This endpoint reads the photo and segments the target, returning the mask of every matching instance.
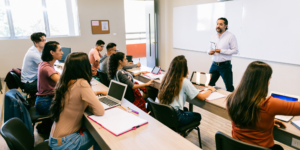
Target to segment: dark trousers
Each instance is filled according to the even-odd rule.
[[[201,115],[199,113],[191,112],[188,111],[187,108],[184,108],[184,110],[176,109],[178,119],[179,123],[179,127],[185,126],[191,123],[191,122],[198,121],[200,122],[201,120]]]
[[[225,61],[227,62],[217,63],[213,62],[209,72],[210,73],[212,74],[211,80],[209,84],[211,86],[215,86],[215,84],[219,78],[221,76],[226,86],[226,90],[230,92],[232,92],[234,90],[233,81],[232,66],[230,61]]]
[[[23,87],[24,85],[24,91],[27,93],[31,93],[29,94],[34,93],[34,95],[37,91],[37,80],[34,81],[30,83],[29,82],[25,83],[24,83]]]
[[[284,150],[280,145],[274,144],[274,146],[269,149],[273,150]]]

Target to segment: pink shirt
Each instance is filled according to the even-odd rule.
[[[48,62],[44,61],[39,64],[38,69],[37,80],[38,80],[37,84],[37,88],[38,92],[37,91],[36,95],[44,96],[42,95],[54,95],[54,89],[56,85],[56,82],[51,79],[51,77],[52,75],[57,73],[57,71],[55,71],[54,66],[53,66]]]
[[[101,55],[100,52],[99,52],[94,48],[92,48],[89,53],[89,61],[92,65],[92,74],[93,76],[97,75],[97,69],[98,69],[100,65],[99,61],[100,63],[100,59]],[[98,60],[97,62],[95,61]]]

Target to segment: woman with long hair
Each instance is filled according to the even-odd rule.
[[[286,127],[281,121],[275,119],[275,115],[300,115],[300,102],[290,102],[271,97],[266,98],[268,93],[268,88],[270,81],[272,73],[272,68],[267,64],[263,62],[259,61],[255,61],[249,64],[243,76],[239,85],[235,91],[227,97],[227,109],[232,121],[232,137],[239,140],[252,144],[270,148],[274,150],[282,150],[283,148],[279,145],[274,144],[273,130],[274,126],[281,127],[279,126]]]
[[[152,84],[153,80],[150,81],[145,84],[135,84],[132,77],[140,75],[143,73],[148,73],[147,71],[143,71],[141,72],[135,73],[132,75],[123,69],[123,67],[127,65],[128,61],[125,54],[121,52],[117,52],[116,54],[112,54],[109,59],[108,66],[108,76],[110,80],[114,79],[120,82],[124,83],[128,85],[127,90],[130,88],[133,90],[134,95],[134,99],[133,104],[140,108],[141,109],[146,112],[145,100],[143,98],[140,93],[139,88],[143,88]]]
[[[159,90],[158,97],[160,103],[172,106],[176,111],[179,123],[179,126],[184,126],[194,121],[200,121],[202,116],[198,113],[193,112],[189,112],[184,106],[186,99],[187,95],[191,99],[197,98],[201,100],[205,100],[211,93],[215,91],[215,87],[209,87],[208,91],[202,94],[201,94],[187,78],[188,72],[187,62],[186,58],[182,55],[175,57],[172,61],[168,70],[166,74],[162,80],[161,83]]]
[[[38,92],[36,94],[37,96],[35,104],[36,110],[37,110],[39,114],[46,115],[50,112],[49,111],[54,95],[54,89],[60,77],[58,72],[54,69],[54,64],[56,60],[61,60],[63,53],[60,46],[58,42],[54,41],[50,41],[45,44],[44,49],[43,48],[41,59],[44,61],[40,63],[38,67],[37,84],[37,88]]]
[[[49,139],[49,145],[52,149],[56,150],[71,149],[89,149],[93,144],[95,149],[101,149],[97,144],[89,132],[82,127],[82,122],[83,114],[87,107],[88,107],[91,112],[96,115],[104,116],[104,108],[100,102],[94,94],[106,94],[106,91],[100,91],[94,92],[91,87],[90,83],[92,76],[91,66],[89,62],[87,54],[80,52],[76,53],[72,53],[68,55],[65,63],[61,77],[55,88],[55,95],[54,100],[51,106],[50,111],[52,114],[53,123]]]

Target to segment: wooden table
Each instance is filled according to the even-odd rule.
[[[213,113],[226,119],[231,120],[226,109],[226,103],[225,98],[209,101],[202,101],[196,98],[192,100],[187,97],[187,102],[189,102],[189,110],[193,112],[193,107],[194,105]],[[277,128],[275,127],[273,131],[274,138],[275,140],[285,144],[294,148],[300,149],[300,146],[296,147],[292,145],[292,140],[299,140],[299,144],[300,142],[300,130],[293,125],[292,126],[291,122],[287,122],[284,124],[288,127],[285,129],[281,128]],[[147,67],[146,67],[142,67],[139,69],[129,69],[128,71],[132,73],[137,70],[142,71],[148,71],[152,69]],[[137,76],[136,79],[140,80],[143,82],[148,82],[150,79],[146,76],[140,75],[142,76]],[[229,95],[231,93],[224,90],[220,90],[216,91],[218,92],[225,95]],[[159,90],[160,80],[155,80],[155,83],[153,87],[158,88]],[[300,116],[296,116],[291,120],[300,120]]]
[[[93,137],[103,150],[139,150],[144,149],[142,150],[165,149],[178,149],[201,150],[200,148],[169,128],[158,121],[134,105],[125,99],[124,99],[122,104],[125,108],[129,107],[134,110],[139,112],[138,116],[148,121],[148,124],[140,127],[135,130],[126,133],[119,136],[115,136],[106,130],[102,128],[100,130],[100,126],[93,121],[86,117],[89,115],[93,115],[88,112],[84,112],[84,124]],[[91,83],[93,91],[109,90],[106,86],[94,79],[92,79]],[[55,70],[62,74],[62,69],[55,66]]]
[[[156,149],[195,149],[199,150],[200,148],[194,144],[184,138],[177,133],[167,127],[128,101],[124,99],[122,104],[125,108],[129,107],[139,112],[138,116],[148,121],[148,124],[119,136],[115,136],[103,128],[99,129],[100,127],[99,125],[87,118],[88,112],[84,113],[84,123],[85,125],[96,141],[101,147],[104,150],[111,149],[115,150],[116,149],[126,149],[131,150],[135,149],[139,150],[143,149],[147,149],[151,150]],[[94,91],[103,90],[109,90],[106,86],[97,81],[93,79],[92,82],[92,88]]]

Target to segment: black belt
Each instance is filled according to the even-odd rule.
[[[214,62],[212,63],[218,66],[228,63],[231,64],[231,61],[226,61],[222,62]]]

